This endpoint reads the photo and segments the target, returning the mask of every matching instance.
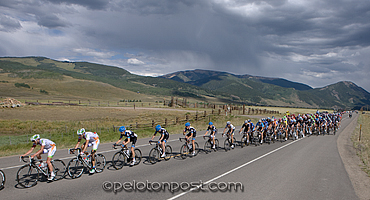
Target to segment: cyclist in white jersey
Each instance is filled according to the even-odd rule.
[[[225,134],[230,135],[231,139],[231,148],[234,148],[234,142],[233,138],[235,129],[235,126],[232,125],[230,121],[229,120],[226,124],[226,126],[224,130],[222,135],[224,135],[227,129],[227,133]]]
[[[98,134],[95,132],[86,132],[84,128],[81,129],[77,131],[77,135],[79,135],[78,142],[75,147],[75,149],[79,147],[80,141],[83,139],[87,140],[86,141],[81,147],[82,151],[81,154],[85,153],[87,156],[88,152],[86,152],[87,147],[88,147],[92,146],[93,148],[91,152],[92,169],[90,171],[91,175],[93,173],[95,173],[95,154],[97,150],[100,143],[100,140]]]
[[[50,172],[51,172],[50,177],[48,177],[48,180],[53,180],[55,176],[53,169],[53,167],[51,163],[51,159],[52,159],[56,151],[56,146],[54,142],[48,139],[42,138],[41,139],[39,134],[37,134],[33,136],[29,139],[33,142],[33,145],[31,149],[29,151],[22,155],[20,156],[25,156],[29,154],[33,151],[37,144],[41,146],[41,149],[31,156],[32,160],[35,156],[36,157],[40,160],[42,159],[40,154],[44,154],[48,153],[48,156],[46,162]],[[42,161],[39,162],[42,163]]]

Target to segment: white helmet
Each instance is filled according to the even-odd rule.
[[[37,140],[38,139],[40,139],[40,135],[38,134],[33,135],[30,139],[32,143],[33,142]]]
[[[86,129],[82,128],[77,131],[77,135],[81,135],[85,133],[85,130]]]

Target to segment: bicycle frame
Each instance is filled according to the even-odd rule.
[[[77,153],[76,158],[81,161],[84,165],[86,167],[90,170],[92,169],[92,163],[90,158],[90,161],[88,162],[84,159],[83,158],[81,154],[80,155],[81,151],[81,148],[76,148],[78,149],[69,149],[69,152],[76,150],[77,150]],[[91,156],[91,154],[87,155],[90,156]],[[71,154],[75,154],[74,152]]]

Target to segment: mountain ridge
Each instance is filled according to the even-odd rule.
[[[313,88],[307,85],[279,78],[262,77],[249,75],[237,75],[226,72],[207,70],[200,69],[176,72],[158,77],[154,77],[135,75],[122,68],[86,62],[76,62],[58,61],[42,57],[4,57],[0,59],[0,74],[10,77],[16,77],[21,78],[30,82],[34,79],[47,79],[50,81],[56,81],[62,79],[66,76],[78,79],[95,81],[109,84],[115,87],[143,94],[156,96],[161,98],[164,96],[172,96],[197,99],[197,101],[227,103],[235,103],[251,105],[262,105],[296,107],[323,108],[341,108],[345,109],[360,108],[366,105],[370,105],[370,93],[350,81],[343,81],[320,88]]]

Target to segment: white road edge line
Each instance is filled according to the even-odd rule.
[[[208,184],[213,181],[218,179],[231,173],[252,163],[269,155],[286,147],[302,139],[303,138],[301,138],[278,148],[267,153],[246,163],[239,166],[216,177],[212,179],[207,181],[208,182],[204,182],[204,186],[206,184]],[[178,198],[194,190],[196,190],[200,188],[201,186],[202,185],[198,186],[189,190],[189,191],[184,192],[177,195],[168,199],[169,200],[173,200]]]

